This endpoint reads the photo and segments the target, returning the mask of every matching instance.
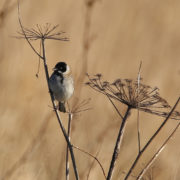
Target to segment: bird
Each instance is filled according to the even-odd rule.
[[[73,95],[74,90],[74,86],[73,79],[71,73],[70,67],[64,62],[58,62],[53,69],[53,72],[51,76],[50,75],[49,83],[50,89],[56,101],[57,100],[59,103],[59,111],[65,113],[66,111],[65,103],[66,103],[69,98]]]

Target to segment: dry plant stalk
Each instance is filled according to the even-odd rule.
[[[138,154],[135,160],[129,170],[125,178],[125,180],[129,179],[128,178],[131,174],[131,173],[137,164],[140,158],[143,154],[147,148],[152,142],[162,129],[170,118],[177,106],[180,100],[180,97],[179,97],[172,109],[169,113],[168,115],[156,131],[151,137],[142,149]],[[166,140],[164,145],[161,146],[163,147],[159,149],[159,153],[158,152],[157,150],[158,156],[159,154],[160,153],[162,149],[172,136],[170,135]],[[156,159],[156,153],[155,156],[152,157],[152,161],[154,160],[155,157]],[[172,135],[176,132],[177,129],[175,128],[175,130],[173,134]],[[178,124],[177,128],[180,126]],[[148,164],[152,162],[150,161],[150,162]]]
[[[45,44],[45,40],[53,40],[64,41],[68,41],[68,38],[66,37],[62,37],[62,34],[64,34],[64,32],[57,31],[57,29],[58,25],[54,26],[48,23],[44,26],[37,25],[36,28],[27,28],[23,27],[20,17],[19,4],[18,2],[18,18],[21,31],[17,33],[20,35],[16,37],[21,39],[21,38],[26,40],[31,48],[38,57],[43,61],[45,74],[47,82],[47,84],[51,99],[53,107],[53,109],[55,113],[61,129],[67,143],[70,153],[72,161],[74,171],[76,179],[77,180],[79,179],[79,177],[75,160],[75,158],[71,142],[70,143],[69,138],[63,125],[54,100],[54,97],[50,89],[49,82],[49,74],[46,57]],[[30,41],[32,40],[40,40],[42,48],[42,55],[38,53]]]
[[[74,148],[84,153],[85,154],[86,154],[94,159],[99,165],[106,180],[106,176],[105,171],[102,164],[100,162],[97,157],[86,151],[74,145],[73,144],[73,148]]]
[[[159,155],[164,149],[171,138],[172,138],[179,127],[180,125],[180,124],[179,122],[172,132],[161,146],[153,156],[142,170],[137,177],[137,180],[141,180],[142,179],[144,175],[156,159]]]
[[[89,98],[87,99],[85,99],[81,101],[78,98],[78,103],[72,106],[72,110],[69,105],[68,103],[68,107],[69,111],[68,113],[69,117],[68,122],[68,135],[70,141],[71,132],[72,118],[72,117],[76,116],[82,112],[84,112],[89,110],[92,109],[87,106],[89,103],[91,99]],[[106,177],[104,169],[102,165],[98,159],[97,157],[86,151],[76,146],[72,145],[73,148],[77,149],[82,152],[95,159],[93,160],[96,161],[100,167],[105,178],[106,180]],[[69,149],[67,145],[66,154],[66,180],[69,180]]]
[[[69,149],[67,144],[66,153],[66,180],[69,180]],[[67,134],[68,136],[70,142],[71,127],[71,124],[73,115],[70,111],[68,114],[68,129],[67,133],[69,134]]]
[[[90,174],[92,170],[95,163],[96,159],[94,158],[89,168],[89,170],[87,176],[87,180],[89,180]],[[100,151],[97,151],[97,152],[95,156],[96,157],[97,157]],[[105,175],[105,179],[106,179],[106,175],[104,174]],[[104,171],[104,173],[105,173],[105,172]]]
[[[138,107],[137,110],[137,129],[138,143],[138,149],[139,153],[141,149],[141,144],[140,129],[140,116],[139,109]],[[141,79],[141,74],[142,60],[140,63],[137,79],[137,86],[138,84],[137,91],[137,95],[139,95],[139,91],[140,87],[139,89],[140,85]],[[138,106],[139,107],[139,103]]]
[[[122,141],[125,128],[125,124],[126,126],[128,116],[131,109],[132,108],[128,106],[128,107],[124,116],[122,120],[122,122],[120,126],[119,132],[117,138],[114,150],[111,162],[109,169],[108,176],[107,175],[107,180],[110,180],[112,177],[115,165],[118,155],[120,151],[120,148]]]
[[[139,152],[135,160],[129,170],[124,179],[127,180],[135,166],[136,166],[139,159],[150,144],[159,133],[169,119],[173,119],[180,120],[180,113],[174,110],[179,102],[179,98],[171,111],[171,107],[166,100],[160,97],[158,90],[158,88],[152,88],[139,82],[135,81],[131,79],[118,79],[111,83],[102,80],[102,74],[97,74],[91,77],[87,74],[88,79],[89,81],[85,84],[87,85],[96,91],[106,96],[110,101],[115,109],[118,113],[119,117],[122,118],[122,123],[121,123],[115,146],[111,161],[107,178],[107,180],[111,180],[113,173],[115,165],[120,149],[121,142],[123,137],[123,135],[129,112],[132,109],[138,109],[138,111],[142,111],[166,118],[157,130],[148,141],[145,146],[141,149],[139,144]],[[128,107],[124,116],[121,115],[118,109],[113,102],[112,99],[116,100],[124,104]],[[139,143],[139,138],[138,141]]]

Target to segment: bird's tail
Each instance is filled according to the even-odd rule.
[[[63,102],[59,102],[59,110],[60,112],[64,112],[65,113],[66,112],[65,103]]]

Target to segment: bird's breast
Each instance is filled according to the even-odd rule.
[[[62,102],[63,101],[67,101],[72,95],[74,90],[73,79],[70,77],[65,77],[62,79],[63,78],[58,76],[54,76],[50,78],[50,88],[52,91],[55,97],[55,99]]]

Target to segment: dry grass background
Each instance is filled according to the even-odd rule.
[[[60,24],[60,29],[67,32],[70,42],[46,42],[48,63],[50,71],[57,61],[66,61],[71,66],[75,80],[82,71],[84,57],[87,58],[88,74],[102,73],[105,79],[111,81],[117,78],[136,78],[140,61],[142,60],[142,74],[144,83],[160,87],[160,93],[172,106],[180,93],[180,52],[180,2],[176,0],[142,1],[120,0],[100,0],[94,3],[91,9],[87,8],[85,1],[31,0],[23,0],[21,4],[21,13],[23,24],[27,27],[32,27],[37,24],[44,24],[48,22],[55,24]],[[17,14],[16,1],[10,0],[0,0],[0,82],[1,86],[0,103],[0,179],[11,180],[27,180],[44,179],[59,180],[65,178],[65,142],[56,119],[50,107],[51,103],[46,84],[44,72],[41,66],[38,80],[35,76],[37,69],[38,59],[24,40],[18,40],[10,37],[19,29]],[[98,157],[107,172],[120,122],[116,113],[106,98],[77,82],[76,86],[82,85],[82,90],[80,94],[76,90],[75,95],[80,99],[92,98],[90,106],[94,108],[90,111],[84,112],[73,120],[72,143],[95,155],[99,151]],[[180,148],[179,141],[179,131],[153,165],[153,180],[180,180],[179,165]],[[137,150],[136,111],[133,111],[126,130],[121,153],[118,159],[114,180],[124,176],[120,172],[128,170]],[[142,143],[144,143],[161,122],[161,118],[141,113],[140,118],[141,123]],[[135,170],[134,175],[140,170],[170,131],[176,122],[171,121],[148,151]],[[75,149],[76,160],[81,179],[86,179],[89,168],[93,160]],[[103,179],[102,173],[96,162],[92,169],[89,179]],[[67,117],[62,115],[64,124],[67,124]],[[88,41],[88,50],[84,46],[84,42]],[[39,44],[35,43],[36,48],[39,48]],[[86,23],[90,17],[90,24]],[[119,105],[123,112],[124,107]],[[75,97],[70,100],[75,102]],[[151,179],[147,174],[146,179]],[[180,106],[176,109],[180,111]]]

